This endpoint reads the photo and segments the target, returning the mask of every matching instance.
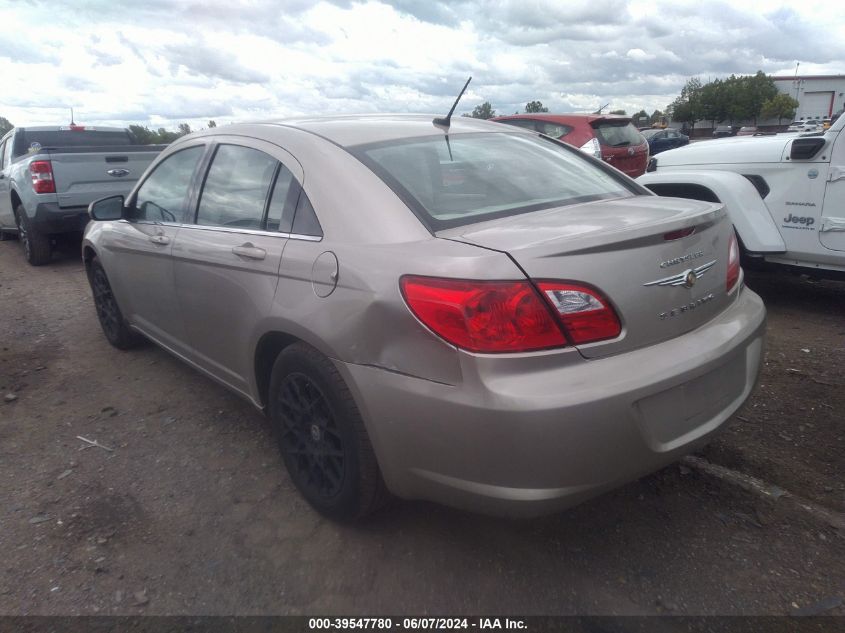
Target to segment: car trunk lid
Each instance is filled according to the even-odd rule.
[[[590,358],[607,356],[667,340],[699,327],[724,309],[731,299],[726,290],[727,258],[732,228],[721,205],[681,199],[638,196],[607,201],[600,201],[528,213],[438,232],[437,236],[507,253],[532,281],[572,281],[595,287],[611,302],[622,323],[622,333],[617,339],[577,346],[583,355]]]

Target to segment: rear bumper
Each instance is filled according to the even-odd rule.
[[[461,353],[463,378],[461,385],[440,384],[369,366],[336,363],[354,392],[365,421],[388,488],[399,497],[426,499],[486,513],[526,516],[555,512],[654,471],[704,444],[747,399],[759,375],[763,347],[765,309],[758,295],[744,288],[731,307],[705,326],[661,344],[607,358],[586,361],[577,356],[560,363],[545,362],[530,369],[514,359],[481,357]]]
[[[89,221],[87,207],[60,207],[55,201],[37,204],[35,215],[32,219],[34,228],[41,233],[50,234],[82,232]]]

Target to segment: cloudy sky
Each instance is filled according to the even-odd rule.
[[[207,0],[75,1],[0,0],[0,114],[16,124],[67,123],[69,107],[74,106],[77,121],[92,124],[136,124],[171,127],[186,120],[196,129],[211,119],[222,122],[286,117],[308,113],[379,112],[445,112],[468,75],[474,77],[459,112],[489,100],[500,114],[521,111],[527,101],[539,99],[553,111],[591,111],[604,104],[629,111],[663,109],[689,77],[711,78],[754,72],[793,75],[798,61],[800,74],[845,74],[845,3],[828,0],[670,2],[631,0]]]

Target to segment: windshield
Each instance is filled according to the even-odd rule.
[[[619,147],[640,145],[643,141],[642,137],[638,130],[629,122],[625,121],[616,121],[604,120],[591,123],[601,144],[615,147]]]
[[[653,130],[645,130],[641,132],[640,133],[647,139],[648,139],[660,132],[661,130],[655,130],[651,129]]]
[[[607,198],[630,196],[638,190],[615,171],[594,162],[567,146],[543,137],[505,133],[454,134],[448,137],[432,136],[379,143],[351,148],[352,153],[377,174],[417,215],[426,226],[432,231],[548,208]]]

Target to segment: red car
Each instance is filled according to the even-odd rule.
[[[605,161],[634,179],[646,172],[649,156],[649,146],[645,139],[631,123],[631,118],[617,115],[554,114],[522,114],[492,118],[494,121],[533,130],[551,137],[559,139]]]

